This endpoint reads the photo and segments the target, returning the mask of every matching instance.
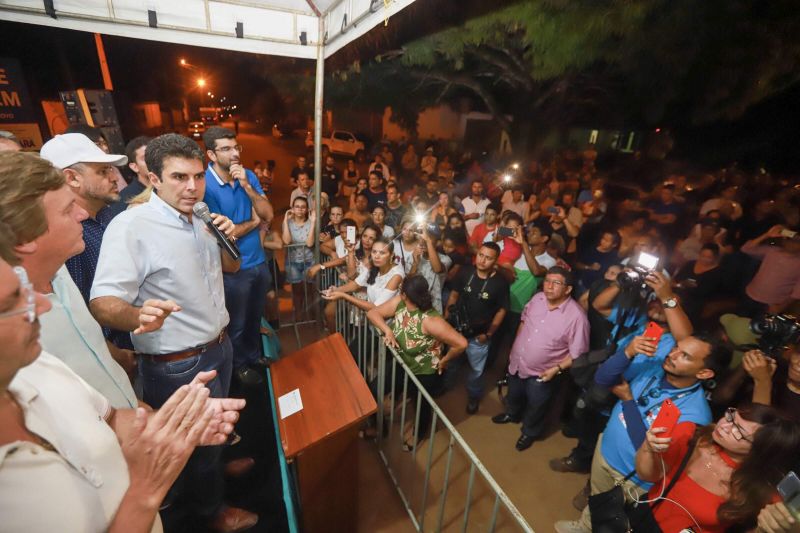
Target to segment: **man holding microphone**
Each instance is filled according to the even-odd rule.
[[[165,134],[151,141],[146,148],[145,158],[154,192],[147,203],[119,214],[106,229],[90,298],[90,308],[100,324],[133,333],[132,340],[138,356],[139,375],[143,386],[143,400],[155,408],[160,407],[175,390],[191,381],[199,372],[215,370],[218,376],[207,384],[212,397],[227,397],[232,369],[232,345],[226,332],[229,316],[225,306],[222,271],[236,272],[241,264],[221,250],[213,233],[193,210],[205,193],[205,174],[202,151],[194,141],[176,134]],[[220,464],[220,446],[196,449],[167,499],[173,508],[178,506],[177,498],[217,531],[237,531],[256,523],[257,516],[244,510],[225,506],[222,501],[224,489]],[[213,225],[230,239],[236,227],[226,216],[212,213]]]
[[[241,267],[237,272],[225,272],[223,276],[226,306],[230,317],[228,329],[233,348],[233,374],[243,385],[256,385],[263,381],[260,375],[248,366],[264,361],[260,337],[260,323],[266,301],[266,294],[271,281],[258,229],[261,222],[270,222],[273,217],[273,208],[264,193],[255,174],[242,166],[241,159],[242,146],[237,143],[235,132],[226,128],[215,126],[208,129],[203,136],[209,162],[206,172],[206,186],[203,201],[207,203],[211,212],[223,214],[234,223],[233,235],[242,254]]]

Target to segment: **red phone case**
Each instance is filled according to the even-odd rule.
[[[651,426],[653,428],[660,427],[664,427],[667,431],[657,434],[658,437],[670,437],[674,428],[677,423],[681,413],[679,408],[675,405],[671,399],[666,399],[662,404],[657,416]]]
[[[652,321],[648,323],[648,324],[644,332],[644,337],[650,338],[654,338],[657,343],[664,332],[664,329],[660,325]]]

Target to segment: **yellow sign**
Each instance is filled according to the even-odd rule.
[[[16,136],[21,145],[23,150],[28,151],[39,151],[43,144],[41,133],[39,126],[35,123],[7,124],[0,123],[0,129],[10,132]]]

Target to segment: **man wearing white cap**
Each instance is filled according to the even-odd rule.
[[[73,193],[76,204],[88,212],[88,217],[81,222],[85,247],[83,252],[66,260],[66,268],[87,306],[94,277],[104,232],[108,224],[117,212],[108,207],[120,199],[114,166],[127,164],[127,157],[123,155],[107,154],[86,136],[79,133],[67,133],[56,137],[45,143],[39,154],[63,172],[69,190]],[[103,328],[103,336],[110,341],[110,349],[114,358],[130,373],[133,368],[132,344],[128,333]]]

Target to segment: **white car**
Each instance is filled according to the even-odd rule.
[[[322,148],[323,152],[345,155],[352,157],[359,158],[363,158],[365,148],[364,143],[358,140],[353,133],[341,130],[335,130],[328,136],[322,138]],[[311,146],[313,146],[313,140],[310,134],[307,138],[306,145],[309,146],[309,139],[311,142]]]

